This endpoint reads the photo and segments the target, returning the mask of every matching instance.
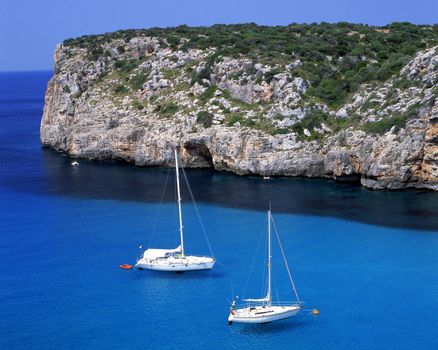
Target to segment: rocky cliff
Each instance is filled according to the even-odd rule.
[[[324,43],[331,40],[323,30],[315,33],[308,27],[276,27],[286,44],[291,42],[290,48],[282,48],[283,43],[266,35],[270,27],[252,26],[249,36],[257,38],[243,49],[234,38],[247,32],[247,27],[224,26],[212,42],[212,28],[148,30],[128,31],[68,40],[55,48],[55,74],[48,84],[41,127],[41,143],[74,157],[93,159],[118,159],[144,166],[166,166],[174,163],[172,149],[179,146],[186,167],[211,167],[244,175],[321,177],[357,181],[367,187],[377,189],[398,189],[413,187],[438,190],[438,52],[436,28],[415,26],[412,42],[418,45],[409,51],[406,47],[407,40],[400,40],[395,49],[391,49],[392,38],[406,30],[393,27],[347,27],[343,25],[327,29],[337,41],[322,47],[300,49],[309,42]],[[369,48],[375,40],[388,43],[387,54]],[[402,57],[397,50],[406,50]]]

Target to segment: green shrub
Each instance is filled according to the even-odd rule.
[[[211,71],[211,67],[206,67],[197,72],[194,69],[192,73],[191,85],[193,85],[196,83],[203,85],[204,85],[203,81],[204,79],[208,80],[210,79]]]
[[[343,79],[330,79],[324,80],[316,87],[312,87],[306,91],[306,95],[317,97],[326,102],[334,108],[338,107],[342,105],[349,93],[353,91],[353,89],[350,81]]]
[[[375,122],[367,122],[363,124],[362,129],[367,132],[374,133],[383,134],[391,129],[393,126],[404,127],[407,121],[412,118],[417,117],[420,112],[420,104],[416,104],[409,107],[404,113],[395,115],[390,117],[386,117],[379,121]]]
[[[239,115],[233,114],[234,115],[227,116],[226,119],[226,124],[231,127],[232,126],[236,123],[239,122],[241,125],[244,120],[244,118],[243,117]]]
[[[402,90],[405,90],[411,87],[417,87],[422,84],[421,83],[420,81],[411,80],[404,78],[399,78],[394,82],[393,87],[398,88]]]
[[[287,128],[276,128],[274,131],[273,135],[281,134],[285,134],[290,133],[290,130]]]
[[[407,120],[412,118],[417,117],[420,112],[420,104],[418,103],[414,105],[412,105],[403,113],[403,117]]]
[[[374,100],[374,96],[371,96],[364,102],[361,108],[361,110],[363,110],[365,111],[369,109],[378,107],[380,104],[380,102]]]
[[[278,68],[275,68],[265,73],[264,78],[268,83],[270,83],[274,77],[276,75],[282,72],[282,70]]]
[[[220,54],[221,53],[217,52],[216,53],[210,56],[207,60],[204,68],[203,68],[198,72],[195,71],[197,70],[193,70],[192,73],[191,85],[194,85],[196,82],[202,85],[203,83],[203,79],[205,79],[209,80],[212,72],[212,67],[218,58]]]
[[[298,122],[293,125],[292,128],[293,131],[299,133],[303,133],[304,129],[308,129],[309,131],[313,131],[314,127],[320,127],[321,123],[327,123],[327,121],[330,117],[329,114],[322,111],[318,109],[314,109],[306,113],[305,117]]]
[[[172,48],[172,49],[176,49],[178,44],[180,43],[180,37],[174,35],[170,35],[166,37],[166,39],[168,43]]]
[[[377,73],[377,79],[381,81],[385,81],[393,75],[399,72],[402,67],[406,64],[407,64],[411,57],[411,56],[400,54],[402,53],[394,53],[389,57],[387,61],[383,63]]]
[[[372,133],[383,134],[391,129],[394,125],[400,127],[404,127],[406,122],[406,116],[402,115],[397,115],[390,117],[386,117],[379,121],[375,122],[367,122],[363,124],[362,129],[367,132]]]
[[[314,128],[321,128],[322,123],[326,124],[333,132],[337,132],[343,129],[348,128],[352,126],[357,126],[360,122],[361,118],[359,115],[355,114],[349,117],[341,118],[336,118],[329,115],[329,114],[318,109],[314,109],[309,111],[303,119],[291,126],[291,130],[301,135],[305,134],[304,133],[304,129],[308,129],[311,134],[311,137],[307,137],[304,139],[314,140],[323,138],[323,134],[315,132]]]
[[[100,56],[104,55],[104,52],[102,46],[92,46],[89,52],[88,53],[88,57],[91,61],[92,60],[96,61]]]
[[[214,115],[206,111],[199,111],[197,115],[196,122],[202,125],[203,127],[208,128],[212,126],[213,119]]]
[[[143,72],[141,72],[130,78],[129,83],[129,84],[133,90],[138,90],[142,88],[143,84],[147,81],[148,75]]]
[[[173,79],[177,77],[180,73],[181,72],[177,69],[173,70],[171,69],[167,69],[162,71],[163,77],[166,79]]]
[[[165,117],[169,117],[174,115],[178,110],[179,108],[177,104],[173,102],[167,102],[169,103],[159,104],[157,105],[154,111]]]
[[[113,90],[116,94],[123,94],[128,92],[128,90],[124,85],[118,84],[120,85],[116,85]]]
[[[341,130],[346,129],[352,126],[356,126],[360,123],[361,119],[360,115],[356,114],[351,115],[353,116],[342,118],[337,118],[329,117],[326,121],[326,123],[330,128],[333,132],[337,132]]]
[[[132,106],[138,110],[143,110],[145,108],[144,104],[140,102],[140,101],[136,99],[136,101],[135,99],[132,103]]]
[[[273,136],[275,135],[282,134],[286,134],[290,132],[291,131],[287,128],[277,128],[277,127],[273,125],[267,120],[262,119],[257,121],[251,120],[245,120],[242,124],[242,125],[254,128],[262,131]]]
[[[114,65],[117,70],[123,73],[128,73],[138,66],[139,61],[135,59],[131,59],[129,60],[117,60]]]
[[[254,127],[258,124],[253,119],[249,119],[243,118],[242,122],[241,120],[241,125],[249,127]]]
[[[204,102],[206,102],[213,97],[216,90],[217,90],[216,86],[209,86],[199,97],[200,100]]]

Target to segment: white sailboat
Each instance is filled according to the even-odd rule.
[[[188,255],[185,254],[182,213],[180,188],[178,156],[177,150],[175,148],[175,161],[177,190],[177,197],[179,221],[180,245],[174,249],[149,249],[145,250],[141,258],[137,262],[135,266],[140,269],[144,269],[179,272],[183,271],[210,270],[215,265],[215,260],[213,257]]]
[[[271,261],[271,220],[272,222],[271,209],[268,212],[268,260],[267,265],[268,269],[267,280],[267,292],[265,297],[257,299],[243,299],[246,304],[236,307],[236,300],[233,301],[228,318],[229,325],[235,322],[237,323],[245,323],[254,324],[271,322],[295,316],[301,309],[301,302],[296,291],[278,235],[277,236],[283,256],[286,267],[297,302],[290,303],[284,302],[272,302],[271,273],[272,266]]]

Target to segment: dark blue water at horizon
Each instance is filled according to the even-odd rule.
[[[118,269],[119,263],[133,263],[140,252],[138,246],[149,242],[159,212],[159,218],[152,242],[155,247],[173,247],[177,244],[175,195],[173,189],[166,192],[160,205],[161,192],[169,169],[142,168],[115,162],[97,162],[80,160],[80,167],[72,167],[68,158],[39,146],[39,129],[45,88],[51,72],[25,72],[21,73],[0,73],[0,277],[0,349],[121,349],[278,349],[437,349],[438,343],[438,201],[437,193],[415,190],[394,192],[372,191],[353,185],[321,180],[277,178],[269,181],[206,170],[186,170],[215,254],[220,263],[210,272],[170,274]],[[230,296],[243,293],[259,237],[264,232],[265,210],[270,200],[301,298],[306,301],[305,309],[318,308],[321,313],[317,317],[303,312],[294,318],[276,323],[256,326],[226,325]],[[184,208],[187,249],[192,253],[208,252],[191,202],[185,201]],[[274,250],[275,289],[282,298],[289,299],[289,289],[278,252]],[[262,248],[248,283],[247,296],[259,297],[263,254]],[[168,183],[174,183],[171,170]]]

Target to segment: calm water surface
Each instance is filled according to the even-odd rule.
[[[0,267],[0,349],[7,349],[277,349],[437,349],[438,343],[438,194],[425,191],[375,192],[351,185],[319,180],[293,179],[275,179],[270,181],[202,170],[186,170],[216,257],[220,263],[211,272],[168,274],[145,271],[125,271],[118,268],[120,263],[134,263],[141,244],[172,248],[177,242],[177,220],[173,186],[169,186],[160,202],[161,192],[168,173],[168,169],[147,169],[110,162],[80,161],[80,167],[72,167],[66,157],[41,148],[39,144],[39,125],[42,112],[44,91],[51,72],[0,73]],[[269,200],[273,201],[274,214],[301,298],[306,301],[305,309],[320,309],[320,315],[313,316],[303,312],[294,318],[277,323],[257,326],[226,325],[228,301],[233,294],[242,296],[247,284],[246,297],[258,297],[261,292],[262,261],[265,253],[263,243],[256,254],[256,247],[266,224],[264,211]],[[200,229],[193,205],[188,201],[184,205],[187,250],[194,253],[207,253],[208,249]],[[274,287],[280,298],[291,299],[287,281],[278,251],[274,248]],[[168,180],[173,185],[174,177],[171,171]]]

